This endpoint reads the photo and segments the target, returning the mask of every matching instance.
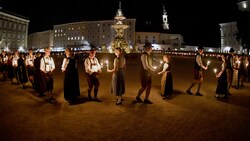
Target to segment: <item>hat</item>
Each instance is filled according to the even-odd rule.
[[[232,48],[230,48],[229,52],[232,53],[236,51]]]
[[[146,42],[144,46],[142,47],[153,47],[151,43],[150,42]]]
[[[90,48],[90,52],[91,51],[97,50],[97,47],[92,44],[89,44]]]
[[[198,46],[198,49],[202,49],[200,50],[204,49],[203,46]]]

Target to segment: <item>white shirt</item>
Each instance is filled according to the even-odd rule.
[[[30,55],[26,56],[26,58],[25,63],[27,67],[28,65],[33,67],[34,66],[34,62],[35,56],[31,56]]]
[[[48,72],[52,72],[55,68],[55,66],[54,61],[52,57],[45,57],[45,56],[41,59],[40,66],[40,70],[46,73]]]
[[[6,55],[4,56],[2,56],[1,61],[2,62],[3,60],[3,63],[7,63],[8,59],[8,56]]]
[[[12,61],[12,65],[13,67],[17,67],[18,66],[18,62],[19,56],[18,55],[14,55]]]
[[[93,57],[95,58],[91,59],[88,57],[87,57],[84,62],[85,68],[86,73],[93,74],[91,73],[97,72],[101,72],[101,67],[99,63],[97,58]]]

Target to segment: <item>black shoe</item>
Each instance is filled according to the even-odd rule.
[[[56,99],[52,97],[50,97],[49,102],[49,103],[53,104],[56,103]]]
[[[90,95],[88,98],[89,101],[92,101],[93,99]]]
[[[148,100],[144,100],[144,103],[147,104],[153,104],[153,102],[151,102],[151,101],[147,99]]]
[[[165,95],[164,97],[163,95],[163,100],[168,99],[170,99],[170,95]]]
[[[193,95],[191,91],[190,90],[186,90],[186,93],[190,95]]]
[[[194,95],[199,96],[204,96],[200,93],[198,92]]]
[[[45,93],[40,93],[39,96],[40,97],[46,96],[43,94]]]
[[[140,97],[136,97],[136,101],[140,103],[144,103],[143,102]]]
[[[56,99],[52,97],[51,96],[49,100],[55,101]]]
[[[120,102],[116,102],[116,105],[121,105],[122,104],[121,100]]]
[[[228,98],[228,95],[225,95],[221,98],[226,99]]]
[[[97,98],[94,98],[93,101],[99,102],[103,102]]]
[[[123,97],[121,100],[122,101],[124,101]],[[118,101],[117,97],[116,100],[117,101]]]

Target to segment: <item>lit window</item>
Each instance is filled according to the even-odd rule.
[[[73,37],[71,37],[71,40],[73,40]]]
[[[57,30],[55,30],[55,33],[57,33]]]
[[[70,37],[68,37],[68,40],[70,40]]]
[[[247,3],[245,1],[243,4],[243,8],[246,9],[247,7]]]

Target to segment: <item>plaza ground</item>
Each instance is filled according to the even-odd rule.
[[[170,100],[163,100],[160,94],[160,82],[161,76],[155,73],[153,76],[153,84],[150,99],[154,103],[151,105],[133,102],[140,87],[138,57],[130,57],[126,59],[128,63],[126,71],[126,92],[123,98],[124,100],[122,105],[115,105],[115,98],[110,92],[111,73],[106,73],[105,67],[100,77],[101,87],[98,95],[102,102],[93,102],[87,101],[87,87],[86,78],[84,75],[83,64],[82,60],[78,62],[81,95],[79,98],[78,103],[71,105],[64,101],[63,94],[63,77],[60,68],[62,58],[56,58],[56,72],[54,73],[55,83],[53,94],[57,99],[57,103],[51,105],[46,99],[46,97],[38,97],[38,95],[31,87],[30,82],[27,89],[23,89],[18,85],[13,85],[8,81],[0,81],[0,140],[3,141],[101,141],[152,141],[150,140],[159,141],[247,141],[250,137],[250,96],[249,92],[250,88],[250,83],[245,83],[245,86],[238,89],[231,88],[232,95],[227,99],[218,100],[214,96],[217,83],[213,70],[215,68],[219,68],[220,64],[217,59],[210,59],[211,63],[208,70],[204,72],[204,82],[201,89],[202,96],[195,96],[187,95],[185,92],[193,80],[193,57],[171,57],[174,88],[174,93]],[[100,55],[96,55],[101,61],[105,61],[109,57],[114,55]],[[197,85],[191,91],[195,93]],[[142,99],[146,96],[144,92]]]

